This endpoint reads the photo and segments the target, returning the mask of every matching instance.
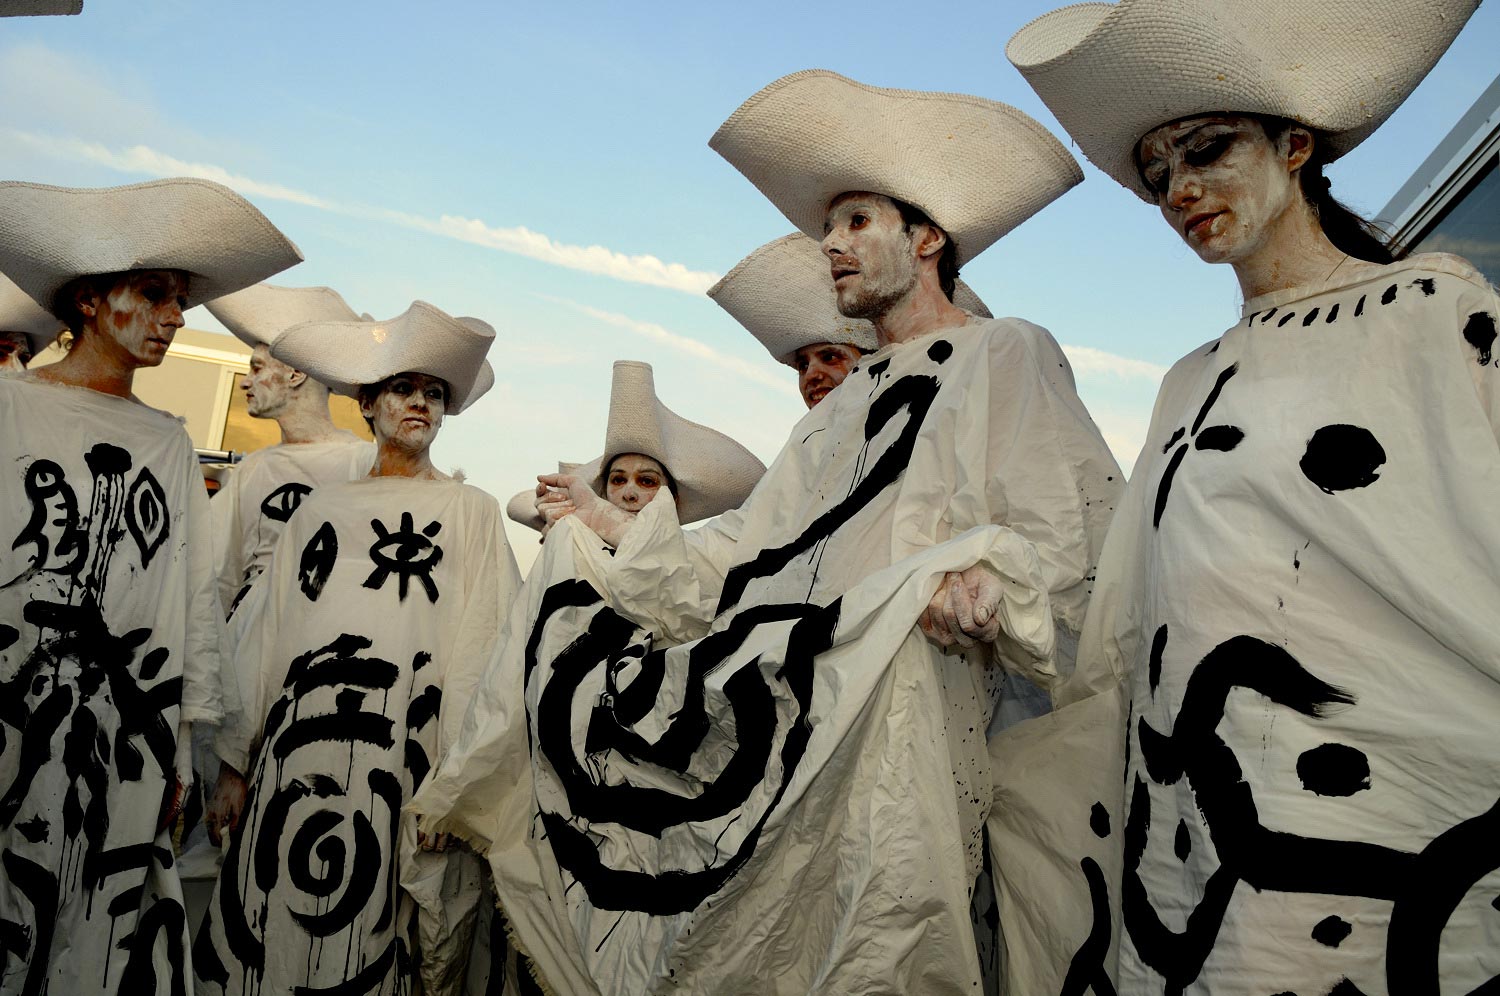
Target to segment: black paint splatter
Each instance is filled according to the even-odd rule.
[[[1496,320],[1494,316],[1484,312],[1477,312],[1469,315],[1463,331],[1464,338],[1478,353],[1477,362],[1481,365],[1487,365],[1492,362],[1493,348],[1497,335]]]
[[[1395,284],[1391,284],[1382,295],[1381,300],[1381,305],[1388,305],[1396,301],[1398,286]]]
[[[1102,839],[1107,838],[1110,834],[1111,830],[1109,813],[1102,803],[1096,801],[1091,808],[1090,819],[1090,828],[1095,835]]]
[[[1304,788],[1319,795],[1329,797],[1346,797],[1371,788],[1371,774],[1368,759],[1364,753],[1355,748],[1335,743],[1326,743],[1302,753],[1298,758],[1296,769]]]
[[[1336,915],[1330,915],[1316,924],[1311,933],[1312,939],[1328,947],[1337,948],[1352,932],[1352,925]]]
[[[1432,296],[1436,293],[1435,281],[1431,278],[1417,278],[1412,285],[1418,287],[1426,298]]]
[[[1353,425],[1335,424],[1318,428],[1309,440],[1299,466],[1306,477],[1327,494],[1369,486],[1379,479],[1378,469],[1387,459],[1384,449],[1369,430]]]
[[[1315,307],[1305,315],[1302,321],[1303,328],[1311,326],[1318,316],[1320,309]]]
[[[934,342],[929,348],[927,352],[928,357],[934,361],[940,364],[946,361],[953,354],[953,348],[951,343],[946,340],[941,339]]]

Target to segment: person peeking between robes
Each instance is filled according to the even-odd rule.
[[[208,499],[191,441],[178,417],[148,407],[131,394],[136,370],[161,365],[189,307],[271,276],[302,259],[296,247],[247,201],[224,186],[198,179],[170,179],[123,187],[78,189],[0,182],[0,267],[31,299],[72,330],[72,346],[61,360],[0,382],[0,677],[0,769],[6,772],[0,804],[0,918],[11,935],[0,992],[183,992],[187,979],[188,924],[168,830],[191,781],[191,726],[218,723],[234,694],[220,685],[224,617],[214,589]]]
[[[61,321],[30,298],[25,291],[0,274],[0,376],[17,374],[25,371],[34,357],[59,337],[64,328]]]
[[[486,355],[495,331],[478,319],[457,319],[420,300],[393,320],[314,320],[286,328],[271,344],[272,357],[343,395],[356,397],[378,448],[367,478],[322,486],[304,500],[276,545],[236,653],[236,672],[257,677],[247,725],[227,729],[219,741],[232,768],[244,757],[248,786],[204,925],[192,958],[200,993],[282,992],[294,988],[406,991],[418,981],[426,994],[460,992],[481,891],[478,861],[466,848],[421,849],[414,818],[401,811],[450,743],[520,581],[495,498],[437,469],[430,450],[445,420],[466,410],[495,383]],[[227,741],[254,727],[255,743]]]
[[[232,645],[241,642],[236,620],[256,578],[265,571],[283,529],[308,495],[321,486],[365,477],[375,457],[375,445],[333,425],[328,388],[302,371],[291,368],[271,355],[270,345],[286,328],[308,321],[355,321],[360,318],[335,290],[325,287],[298,288],[259,284],[205,303],[209,312],[233,335],[252,349],[248,372],[239,382],[250,418],[274,420],[280,432],[280,442],[251,452],[236,464],[211,504],[215,545],[215,572],[220,600],[227,610]],[[206,802],[204,820],[209,842],[218,849],[229,813],[237,812],[243,801],[225,797],[217,788],[221,760],[211,742],[198,744],[197,751]],[[255,675],[225,674],[224,682],[235,681],[241,702],[253,701]],[[243,771],[235,770],[236,778],[224,782],[226,792],[243,788]]]
[[[1441,253],[1398,258],[1384,238],[1335,200],[1324,171],[1374,132],[1428,73],[1477,7],[1475,0],[1251,3],[1240,0],[1127,0],[1059,8],[1013,36],[1006,53],[1091,161],[1151,207],[1203,262],[1232,267],[1244,302],[1238,322],[1173,365],[1162,385],[1147,438],[1102,556],[1080,656],[1128,677],[1133,718],[1126,749],[1120,993],[1478,993],[1500,985],[1500,851],[1500,627],[1495,624],[1500,556],[1500,381],[1493,350],[1500,298],[1468,261]]]
[[[782,78],[745,102],[709,143],[760,187],[806,237],[820,240],[841,313],[873,323],[878,347],[798,423],[778,456],[714,544],[700,545],[659,496],[633,516],[602,499],[580,473],[544,475],[537,510],[556,523],[532,576],[548,572],[528,640],[509,640],[525,710],[499,704],[472,725],[497,728],[491,772],[443,772],[435,783],[449,799],[429,799],[434,826],[478,825],[515,938],[556,990],[574,992],[977,992],[982,972],[969,912],[998,774],[985,736],[1008,668],[1049,689],[1064,679],[1121,474],[1076,392],[1067,362],[1051,335],[1022,319],[982,320],[952,303],[958,268],[1079,181],[1079,166],[1041,126],[1012,108],[976,97],[872,88],[826,71]],[[1013,906],[1046,911],[1057,896],[1052,879],[1027,882],[1027,860],[1007,854],[1019,891]],[[494,819],[451,801],[495,787]],[[1035,838],[1053,832],[1044,797],[1026,822]],[[1087,834],[1089,803],[1072,815]],[[1068,965],[1058,943],[1046,955]]]
[[[707,291],[708,296],[733,317],[778,361],[797,370],[799,393],[810,410],[845,380],[862,356],[877,350],[879,343],[875,327],[869,320],[849,317],[840,312],[827,261],[818,243],[799,231],[764,244],[740,262]],[[964,311],[986,319],[994,317],[965,281],[955,280],[953,302]]]

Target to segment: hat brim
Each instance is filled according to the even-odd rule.
[[[1204,114],[1225,113],[1267,115],[1296,121],[1319,133],[1327,162],[1347,154],[1378,128],[1424,78],[1476,8],[1479,0],[1146,0],[1120,0],[1116,3],[1079,3],[1044,14],[1019,30],[1006,45],[1006,54],[1091,162],[1144,200],[1156,203],[1136,169],[1136,147],[1143,136],[1163,124]]]
[[[825,70],[807,70],[778,79],[748,99],[716,132],[708,144],[739,170],[804,234],[820,240],[828,204],[850,190],[882,194],[919,207],[953,238],[960,267],[1081,180],[1082,173],[1073,157],[1043,126],[1012,106],[968,95],[880,88],[865,85]]]
[[[287,287],[261,283],[204,303],[206,309],[232,334],[249,346],[270,345],[281,332],[296,325],[309,321],[351,322],[360,320],[360,315],[353,310],[337,292],[327,287]]]
[[[130,271],[167,269],[188,272],[187,308],[245,288],[302,261],[301,251],[247,200],[223,185],[196,178],[176,178],[109,188],[67,188],[15,181],[0,182],[0,272],[4,272],[40,306],[56,315],[57,293],[76,277]]]
[[[59,337],[63,329],[62,321],[42,308],[22,289],[4,276],[0,276],[0,332],[16,332],[24,335],[33,356],[38,354]]]
[[[492,327],[477,319],[452,317],[426,302],[416,301],[401,315],[385,321],[317,321],[301,323],[282,332],[271,345],[272,356],[324,384],[333,392],[354,397],[363,385],[377,384],[398,373],[417,372],[444,379],[451,391],[445,414],[460,414],[494,385],[494,372],[485,357],[496,336]]]

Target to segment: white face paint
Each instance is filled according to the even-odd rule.
[[[859,349],[851,345],[834,343],[819,343],[797,349],[794,357],[799,376],[799,389],[808,408],[812,408],[845,379],[862,355]]]
[[[653,499],[661,488],[666,486],[666,476],[663,466],[657,461],[641,454],[624,454],[616,457],[611,461],[606,479],[606,500],[617,507],[630,512],[638,512]]]
[[[921,272],[913,234],[907,231],[897,206],[885,195],[859,192],[841,194],[828,206],[821,249],[829,259],[840,312],[848,317],[875,320],[881,318],[916,288]]]
[[[95,328],[114,353],[129,367],[152,367],[160,365],[178,330],[184,325],[183,310],[187,306],[188,274],[175,270],[138,270],[124,274],[107,293],[94,301]]]
[[[1205,263],[1236,263],[1259,253],[1274,240],[1281,221],[1303,202],[1296,166],[1289,151],[1287,135],[1274,142],[1257,119],[1240,115],[1204,115],[1166,124],[1145,135],[1136,150],[1143,180],[1154,193],[1164,218]]]
[[[249,372],[240,378],[239,387],[246,395],[247,413],[253,418],[275,418],[286,407],[291,395],[290,379],[295,370],[271,356],[269,346],[259,343],[253,350]]]
[[[23,372],[32,358],[28,339],[24,333],[16,332],[0,331],[0,374]]]
[[[449,391],[446,382],[439,378],[416,372],[406,372],[389,378],[373,401],[361,401],[361,413],[372,420],[372,430],[379,445],[383,448],[389,445],[412,454],[418,454],[429,449],[442,423]]]

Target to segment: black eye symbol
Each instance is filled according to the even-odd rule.
[[[432,521],[419,532],[415,530],[412,514],[403,511],[399,528],[394,531],[388,530],[380,520],[371,520],[371,526],[377,538],[369,549],[369,555],[375,568],[363,584],[367,588],[379,590],[393,572],[399,576],[399,597],[404,600],[407,594],[410,580],[414,575],[421,582],[431,602],[437,602],[438,590],[431,574],[443,558],[443,550],[431,540],[441,529],[441,523]]]
[[[281,486],[269,494],[261,503],[260,510],[265,517],[278,522],[287,522],[297,510],[305,497],[312,492],[313,488],[303,483],[291,482]]]

